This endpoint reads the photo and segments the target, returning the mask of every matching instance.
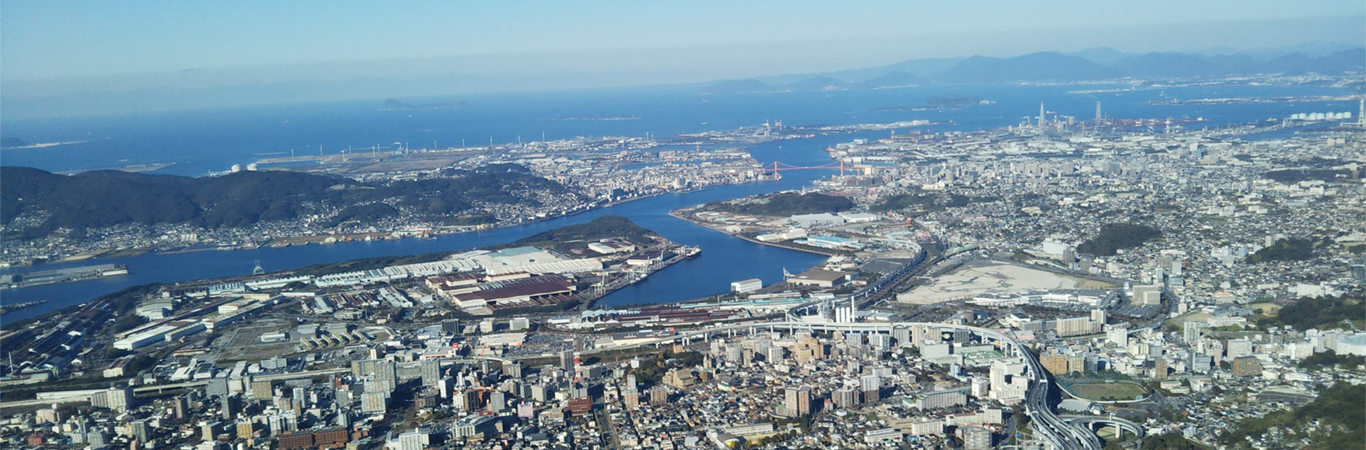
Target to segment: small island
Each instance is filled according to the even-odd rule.
[[[567,117],[561,117],[551,118],[551,120],[568,121],[621,121],[640,120],[642,117],[634,116],[569,116]]]
[[[16,148],[20,148],[29,146],[29,143],[21,139],[13,137],[6,137],[4,138],[0,138],[0,149]]]
[[[982,100],[975,97],[959,95],[946,95],[928,98],[923,106],[915,107],[898,106],[877,108],[869,112],[914,112],[947,109],[961,109],[975,105],[990,104],[994,102],[986,100]]]
[[[958,95],[946,95],[933,97],[927,100],[925,104],[926,107],[942,109],[959,109],[974,105],[982,104],[982,100],[975,97]]]

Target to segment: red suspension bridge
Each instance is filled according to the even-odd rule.
[[[764,174],[776,174],[783,171],[806,170],[839,170],[842,177],[845,173],[846,168],[843,160],[838,161],[816,166],[796,166],[774,161],[771,168],[764,167]]]

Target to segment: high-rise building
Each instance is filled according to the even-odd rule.
[[[668,391],[661,386],[655,386],[649,390],[650,396],[650,404],[654,406],[668,405]]]
[[[495,413],[500,412],[507,407],[507,403],[509,399],[507,393],[500,391],[494,391],[489,396],[489,401],[487,406],[487,410]]]
[[[881,379],[876,375],[865,375],[860,378],[860,384],[863,395],[863,399],[864,403],[875,403],[881,400],[880,399]]]
[[[1039,357],[1040,364],[1044,367],[1045,370],[1056,377],[1066,375],[1068,368],[1066,355],[1054,354],[1047,354]]]
[[[852,388],[845,387],[835,390],[832,394],[832,401],[835,406],[843,408],[851,408],[859,405],[859,391]]]
[[[102,448],[108,445],[108,437],[103,430],[97,430],[86,433],[86,442],[90,448]]]
[[[1261,376],[1263,371],[1263,367],[1258,359],[1252,356],[1241,356],[1232,360],[1232,371],[1234,376],[1241,377]]]
[[[221,409],[220,409],[222,420],[232,421],[241,410],[242,404],[240,396],[236,395],[221,396]]]
[[[444,333],[455,334],[461,334],[461,327],[460,323],[458,319],[448,319],[442,321],[442,330]]]
[[[261,400],[271,399],[274,395],[273,389],[273,385],[271,381],[251,381],[249,393],[252,399]]]
[[[299,415],[293,411],[284,411],[266,416],[267,425],[271,434],[276,435],[293,432],[298,430],[298,419]]]
[[[1193,344],[1199,341],[1202,335],[1202,331],[1208,326],[1205,322],[1193,321],[1188,321],[1183,324],[1183,341],[1188,344]]]
[[[423,387],[438,387],[442,376],[441,363],[439,359],[425,359],[420,362],[421,379]]]
[[[572,373],[574,369],[574,351],[570,350],[567,350],[560,353],[559,356],[560,368],[564,370]]]
[[[361,402],[362,412],[367,413],[383,413],[387,411],[387,396],[384,392],[374,391],[368,391],[361,395]]]
[[[963,448],[966,450],[988,450],[992,448],[993,442],[993,432],[981,426],[966,426],[960,428],[964,444]]]
[[[211,422],[205,422],[199,424],[201,440],[210,441],[215,440],[218,435],[223,431],[221,422],[213,421]]]
[[[207,381],[205,388],[205,394],[209,396],[224,396],[228,394],[227,380],[223,378],[212,378]]]
[[[255,434],[256,428],[256,423],[249,419],[244,419],[236,421],[235,430],[236,438],[240,440],[250,439]]]
[[[785,414],[789,417],[796,417],[810,414],[811,410],[811,386],[804,386],[798,387],[790,386],[785,389]]]
[[[531,396],[534,401],[545,403],[552,396],[553,390],[550,386],[543,384],[532,385],[531,392]]]
[[[1253,354],[1253,345],[1251,341],[1247,339],[1237,339],[1228,341],[1226,352],[1228,358],[1235,358],[1243,356],[1248,356]]]
[[[1128,329],[1122,328],[1114,328],[1106,331],[1107,341],[1122,349],[1127,348],[1129,340]]]
[[[932,392],[919,396],[915,404],[918,409],[927,410],[952,407],[966,404],[967,395],[960,391],[954,390],[952,391],[940,391]]]
[[[907,328],[894,328],[892,331],[891,336],[897,346],[910,347],[911,331]]]
[[[135,399],[133,396],[132,388],[128,386],[112,386],[106,390],[97,392],[91,396],[91,406],[94,407],[106,408],[120,413],[126,411],[134,405]]]
[[[133,439],[134,437],[140,443],[146,443],[152,438],[152,428],[147,419],[141,419],[128,422]]]
[[[415,430],[404,433],[399,436],[399,450],[421,450],[427,446],[430,442],[430,437],[428,433]]]
[[[1055,324],[1055,328],[1058,335],[1063,337],[1083,335],[1091,333],[1093,329],[1093,322],[1090,317],[1073,317],[1069,318],[1064,318],[1056,319]]]
[[[911,346],[917,348],[923,345],[928,334],[926,327],[919,325],[914,325],[911,329]]]
[[[187,397],[183,395],[175,397],[174,404],[175,416],[177,420],[184,420],[188,419],[190,411],[189,410],[189,402]]]

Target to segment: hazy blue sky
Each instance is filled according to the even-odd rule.
[[[1366,14],[1362,0],[1288,2],[1249,0],[1199,1],[1146,0],[1142,1],[878,1],[844,2],[789,0],[784,1],[592,2],[566,1],[491,2],[253,1],[44,1],[6,0],[0,10],[0,53],[4,77],[22,79],[138,73],[285,64],[421,58],[466,55],[503,55],[609,51],[623,49],[662,49],[753,44],[787,45],[902,37],[941,38],[948,42],[901,46],[903,58],[1020,52],[1010,39],[972,39],[968,47],[952,41],[966,37],[1036,30],[1041,38],[1070,30],[1093,29],[1091,33],[1070,37],[1084,48],[1087,40],[1113,45],[1110,29],[1212,22],[1253,21],[1299,17],[1346,17]],[[1212,34],[1173,42],[1161,36],[1127,43],[1126,51],[1166,50],[1184,43],[1189,48],[1238,45],[1272,45],[1269,39],[1307,40],[1312,33],[1286,36],[1273,32],[1234,36]],[[1349,39],[1326,30],[1319,40]],[[881,55],[885,47],[868,52]]]
[[[291,102],[696,83],[712,80],[876,67],[916,58],[1017,55],[1041,51],[1072,51],[1107,46],[1126,52],[1175,51],[1227,52],[1315,43],[1366,44],[1366,7],[1361,0],[1302,1],[1236,0],[887,1],[838,2],[801,0],[652,2],[522,1],[465,2],[461,1],[52,1],[2,0],[0,6],[0,107],[5,117],[74,115]]]

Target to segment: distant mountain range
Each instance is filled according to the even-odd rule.
[[[1366,71],[1366,49],[1354,48],[1313,56],[1303,53],[1293,53],[1274,56],[1239,54],[1219,55],[1161,52],[1141,54],[1126,53],[1110,48],[1094,48],[1071,53],[1041,52],[1006,58],[976,56],[965,58],[944,58],[912,60],[880,67],[823,73],[785,75],[714,82],[703,87],[704,93],[725,94],[866,89],[944,84],[972,84],[1026,82],[1083,82],[1121,79],[1162,80],[1204,78],[1259,74],[1299,75],[1312,73],[1336,75],[1344,73]]]

